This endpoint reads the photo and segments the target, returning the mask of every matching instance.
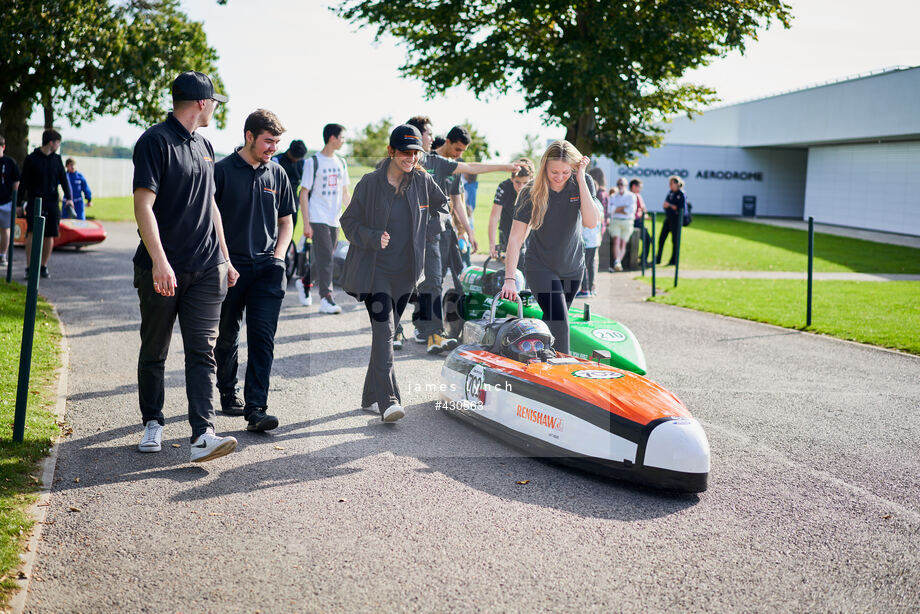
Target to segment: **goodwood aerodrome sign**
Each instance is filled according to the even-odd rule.
[[[749,181],[763,182],[763,172],[757,171],[713,170],[699,170],[693,175],[696,179],[709,180],[726,180]],[[627,166],[620,166],[618,171],[621,176],[648,177],[667,177],[675,175],[687,180],[692,173],[687,169],[631,168]]]

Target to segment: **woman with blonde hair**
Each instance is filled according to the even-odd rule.
[[[545,152],[534,178],[519,192],[505,260],[506,275],[501,294],[503,298],[514,300],[518,294],[514,273],[522,246],[526,238],[527,252],[525,273],[528,284],[543,311],[543,317],[555,339],[554,350],[569,353],[568,310],[581,284],[585,268],[584,251],[581,228],[596,228],[601,216],[600,204],[595,197],[596,189],[594,181],[586,172],[590,158],[581,154],[571,143],[563,140],[552,143]]]

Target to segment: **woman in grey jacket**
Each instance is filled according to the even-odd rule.
[[[380,413],[384,422],[393,422],[405,416],[394,372],[392,343],[395,328],[424,269],[424,254],[429,217],[448,213],[447,197],[418,163],[423,152],[420,132],[414,126],[402,125],[395,127],[390,136],[387,159],[359,181],[349,204],[340,220],[341,227],[350,244],[343,271],[343,286],[347,293],[364,302],[369,315],[372,331],[371,353],[362,395],[362,408]]]

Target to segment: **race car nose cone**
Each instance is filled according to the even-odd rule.
[[[649,437],[643,462],[645,466],[686,473],[699,473],[704,474],[710,472],[710,449],[707,437],[701,426],[695,419],[684,418],[662,422],[653,429]]]

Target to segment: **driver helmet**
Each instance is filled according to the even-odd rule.
[[[512,322],[503,332],[501,341],[502,353],[507,357],[520,362],[527,363],[533,360],[546,356],[551,350],[554,339],[546,323],[539,319],[525,318]]]

